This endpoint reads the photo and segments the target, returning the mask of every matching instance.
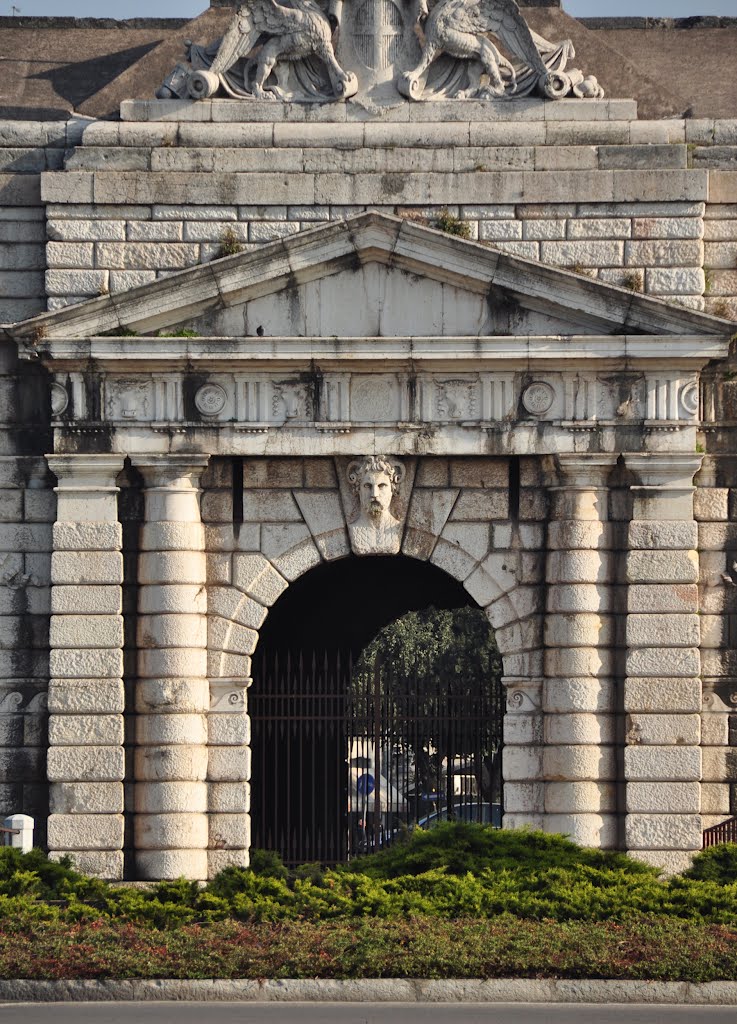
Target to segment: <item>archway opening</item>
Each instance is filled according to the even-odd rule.
[[[309,861],[336,863],[391,841],[408,825],[453,817],[499,822],[501,814],[501,736],[503,709],[500,664],[472,680],[463,667],[440,669],[440,661],[416,649],[416,667],[393,655],[385,640],[398,641],[393,625],[399,620],[428,636],[438,627],[476,630],[481,646],[493,635],[481,612],[462,585],[433,564],[399,556],[352,557],[318,566],[294,582],[273,606],[263,626],[253,665],[249,704],[252,726],[252,846],[277,851],[289,865]],[[480,633],[472,609],[483,623]]]

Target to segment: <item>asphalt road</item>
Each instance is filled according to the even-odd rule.
[[[0,1022],[17,1022],[21,1024],[147,1024],[303,1024],[473,1024],[623,1024],[712,1024],[737,1021],[737,1007],[709,1007],[672,1005],[578,1004],[433,1004],[361,1003],[139,1002],[99,1003],[0,1004]]]

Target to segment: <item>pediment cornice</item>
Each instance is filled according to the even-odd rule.
[[[231,307],[361,265],[379,263],[484,296],[500,291],[525,307],[546,311],[571,325],[570,338],[581,335],[721,338],[725,346],[731,332],[728,322],[569,272],[501,252],[483,244],[450,235],[416,222],[374,212],[370,212],[269,243],[259,249],[222,258],[123,293],[105,295],[6,327],[5,335],[18,343],[22,356],[31,357],[51,342],[91,339],[116,333],[146,335],[177,328],[208,312]],[[173,356],[175,349],[166,338],[164,348]]]

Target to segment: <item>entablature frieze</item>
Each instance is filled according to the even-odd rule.
[[[212,449],[245,453],[265,443],[270,451],[325,450],[326,435],[353,435],[345,450],[377,431],[390,438],[395,450],[432,450],[444,433],[455,450],[482,454],[489,446],[519,453],[576,450],[580,436],[597,432],[612,436],[596,443],[617,447],[616,432],[636,424],[646,433],[693,433],[699,421],[699,371],[708,360],[722,356],[723,341],[702,336],[606,336],[394,338],[224,338],[106,337],[49,341],[39,346],[39,359],[51,375],[51,417],[59,439],[69,433],[114,432],[117,450],[127,450],[130,437],[146,429],[155,448],[155,434],[199,434]],[[285,436],[260,442],[247,436],[277,432]],[[695,443],[684,436],[673,444],[687,448]],[[484,447],[479,430],[497,439]]]

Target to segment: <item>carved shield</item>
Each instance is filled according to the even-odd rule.
[[[413,29],[416,17],[416,0],[349,0],[343,7],[337,51],[339,62],[358,77],[361,94],[376,100],[396,101],[397,93],[392,84],[397,74],[419,58],[419,48]]]

